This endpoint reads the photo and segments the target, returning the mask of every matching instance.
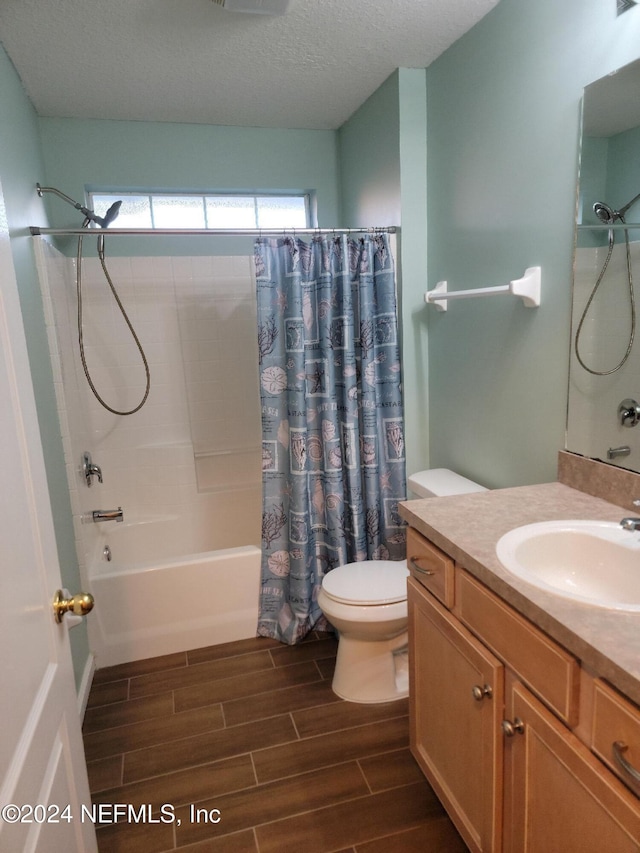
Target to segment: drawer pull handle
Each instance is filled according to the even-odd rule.
[[[472,688],[472,693],[474,700],[479,702],[485,698],[492,698],[492,686],[485,684],[484,686],[476,685]]]
[[[421,558],[417,557],[410,557],[409,562],[410,566],[417,572],[424,575],[429,576],[435,575],[435,571],[430,569],[424,569],[418,565],[417,560]]]
[[[613,754],[615,759],[622,768],[636,783],[640,783],[640,772],[629,762],[625,759],[624,754],[628,749],[628,745],[620,741],[613,742]]]
[[[523,721],[516,717],[513,722],[507,720],[503,720],[501,725],[503,733],[507,737],[513,737],[516,733],[520,734],[524,734],[524,725]]]

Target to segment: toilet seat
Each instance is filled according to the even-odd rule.
[[[339,603],[357,606],[393,604],[407,599],[406,579],[409,574],[406,561],[387,561],[369,560],[346,564],[337,567],[323,577],[322,588],[327,597]]]

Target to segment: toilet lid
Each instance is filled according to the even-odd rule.
[[[323,577],[322,589],[330,598],[342,603],[362,605],[378,605],[398,602],[407,599],[407,588],[406,579],[409,574],[406,561],[375,561],[355,562],[336,567]]]

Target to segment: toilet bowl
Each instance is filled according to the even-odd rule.
[[[408,623],[406,581],[408,573],[406,561],[362,561],[337,567],[324,577],[318,599],[318,604],[328,620],[339,633],[339,641],[332,690],[344,700],[363,703],[382,703],[408,696],[408,671],[406,655]]]
[[[318,604],[326,618],[338,632],[339,640],[332,689],[340,698],[357,703],[384,703],[408,696],[408,617],[406,580],[409,574],[406,561],[367,560],[338,566],[324,576],[318,598]],[[481,486],[446,469],[419,472],[408,480],[409,489],[418,498],[485,490]]]

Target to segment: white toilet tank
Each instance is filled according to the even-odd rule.
[[[445,468],[429,469],[418,472],[408,478],[409,497],[422,498],[436,496],[445,496],[487,491],[485,487],[460,475],[455,472]]]

